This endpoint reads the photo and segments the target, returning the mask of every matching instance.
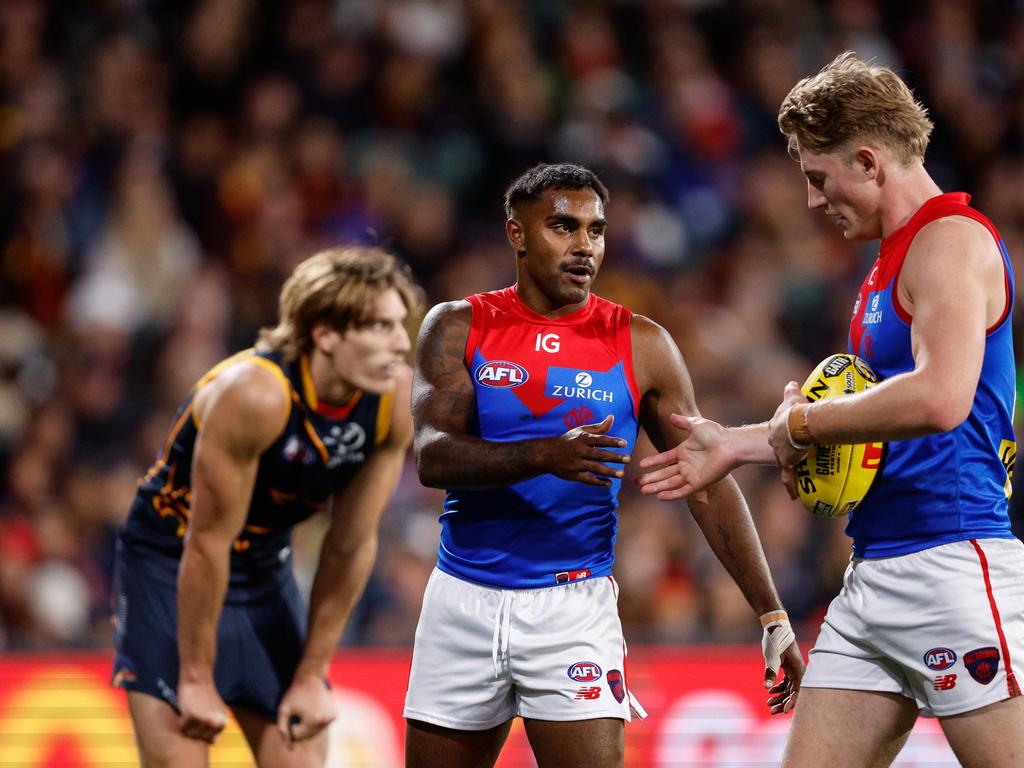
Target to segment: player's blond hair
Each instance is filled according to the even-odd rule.
[[[847,50],[813,76],[805,78],[796,84],[783,101],[778,116],[779,127],[788,140],[790,153],[796,156],[800,147],[817,152],[848,152],[859,141],[873,141],[892,152],[905,167],[923,160],[933,126],[925,108],[899,76],[886,67],[870,66]]]
[[[279,299],[279,320],[277,326],[261,329],[256,347],[261,352],[281,352],[287,361],[311,351],[313,344],[311,333],[315,325],[325,324],[342,331],[370,321],[376,300],[390,288],[397,291],[410,315],[418,314],[422,306],[422,292],[414,282],[407,267],[400,264],[394,256],[379,248],[350,246],[333,248],[320,252],[300,263],[283,285]]]

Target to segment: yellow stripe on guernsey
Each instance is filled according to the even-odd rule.
[[[318,403],[318,398],[313,381],[308,356],[303,355],[300,360],[300,374],[305,400],[311,410],[316,410]],[[303,418],[303,426],[317,450],[324,464],[328,463],[330,456],[329,452],[318,436],[314,427],[307,418]]]
[[[392,392],[381,395],[378,406],[375,433],[375,445],[379,446],[383,443],[389,432],[390,427],[394,396]]]
[[[330,455],[328,450],[317,434],[315,429],[308,419],[303,418],[303,423],[304,427],[321,457],[324,464],[329,463]]]
[[[318,404],[318,398],[313,381],[310,366],[309,356],[303,354],[300,360],[300,372],[303,389],[303,394],[308,405],[315,410]]]
[[[304,397],[306,402],[311,409],[315,411],[319,405],[319,400],[312,377],[309,356],[303,355],[300,360],[300,372]],[[349,410],[355,407],[363,393],[361,389],[356,391],[346,405]]]
[[[178,435],[185,422],[192,414],[193,409],[191,401],[180,415],[170,431],[159,459],[152,465],[145,475],[139,482],[140,485],[149,481],[166,466],[171,450]]]
[[[204,375],[195,386],[195,395],[229,366],[241,362],[248,362],[256,365],[272,373],[284,387],[290,413],[292,394],[293,396],[291,384],[279,365],[265,358],[257,356],[253,348],[248,348],[220,362]],[[191,407],[193,422],[197,429],[202,427],[202,421],[198,414]],[[289,417],[287,412],[285,418]]]

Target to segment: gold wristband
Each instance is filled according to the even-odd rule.
[[[787,428],[791,445],[798,450],[805,450],[811,447],[815,441],[808,425],[807,416],[808,404],[798,404],[789,409],[787,416]]]

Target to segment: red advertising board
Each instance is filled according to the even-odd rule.
[[[767,768],[780,763],[790,717],[770,717],[763,703],[766,696],[760,685],[761,657],[758,648],[737,646],[720,648],[638,648],[630,650],[629,685],[650,715],[627,726],[627,767],[663,766],[703,768]],[[123,692],[108,687],[110,659],[103,655],[69,654],[56,657],[0,655],[0,768],[109,768],[138,765]],[[408,651],[347,650],[338,654],[330,674],[340,714],[332,728],[329,766],[379,768],[401,767],[404,724],[401,713],[409,664]],[[895,765],[901,768],[953,768],[958,765],[934,720],[921,719]],[[211,750],[211,765],[236,768],[252,765],[251,756],[239,731],[233,722]],[[520,721],[516,721],[498,767],[534,766]]]

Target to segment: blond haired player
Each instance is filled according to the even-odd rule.
[[[410,403],[411,372],[404,360],[411,346],[404,322],[419,306],[418,290],[392,256],[382,250],[352,247],[326,250],[300,263],[281,289],[279,325],[263,331],[257,346],[223,362],[203,377],[182,405],[163,452],[142,482],[118,543],[114,683],[125,689],[143,766],[206,766],[209,746],[225,726],[229,705],[262,768],[320,766],[326,757],[326,729],[336,714],[326,682],[329,661],[376,556],[378,519],[397,482],[412,433]],[[292,571],[290,543],[293,526],[322,509],[331,512],[306,616]]]
[[[691,493],[743,463],[776,461],[791,488],[793,468],[811,443],[888,442],[881,474],[848,523],[854,551],[841,594],[833,601],[812,652],[784,758],[785,767],[866,768],[891,764],[921,711],[936,714],[952,748],[964,766],[995,768],[1024,765],[1024,709],[1015,670],[1024,660],[1024,547],[1011,533],[1007,512],[1009,474],[1016,451],[1013,428],[1014,366],[1011,321],[1014,294],[1010,261],[996,228],[959,193],[943,193],[924,168],[923,158],[933,124],[898,75],[846,53],[793,88],[780,108],[779,124],[807,180],[808,206],[827,214],[851,241],[882,239],[878,258],[864,281],[852,313],[848,350],[866,359],[884,381],[865,393],[807,404],[791,381],[771,422],[734,429],[701,420],[674,418],[691,435],[673,450],[641,462],[650,471],[639,479],[644,491],[669,500]]]

